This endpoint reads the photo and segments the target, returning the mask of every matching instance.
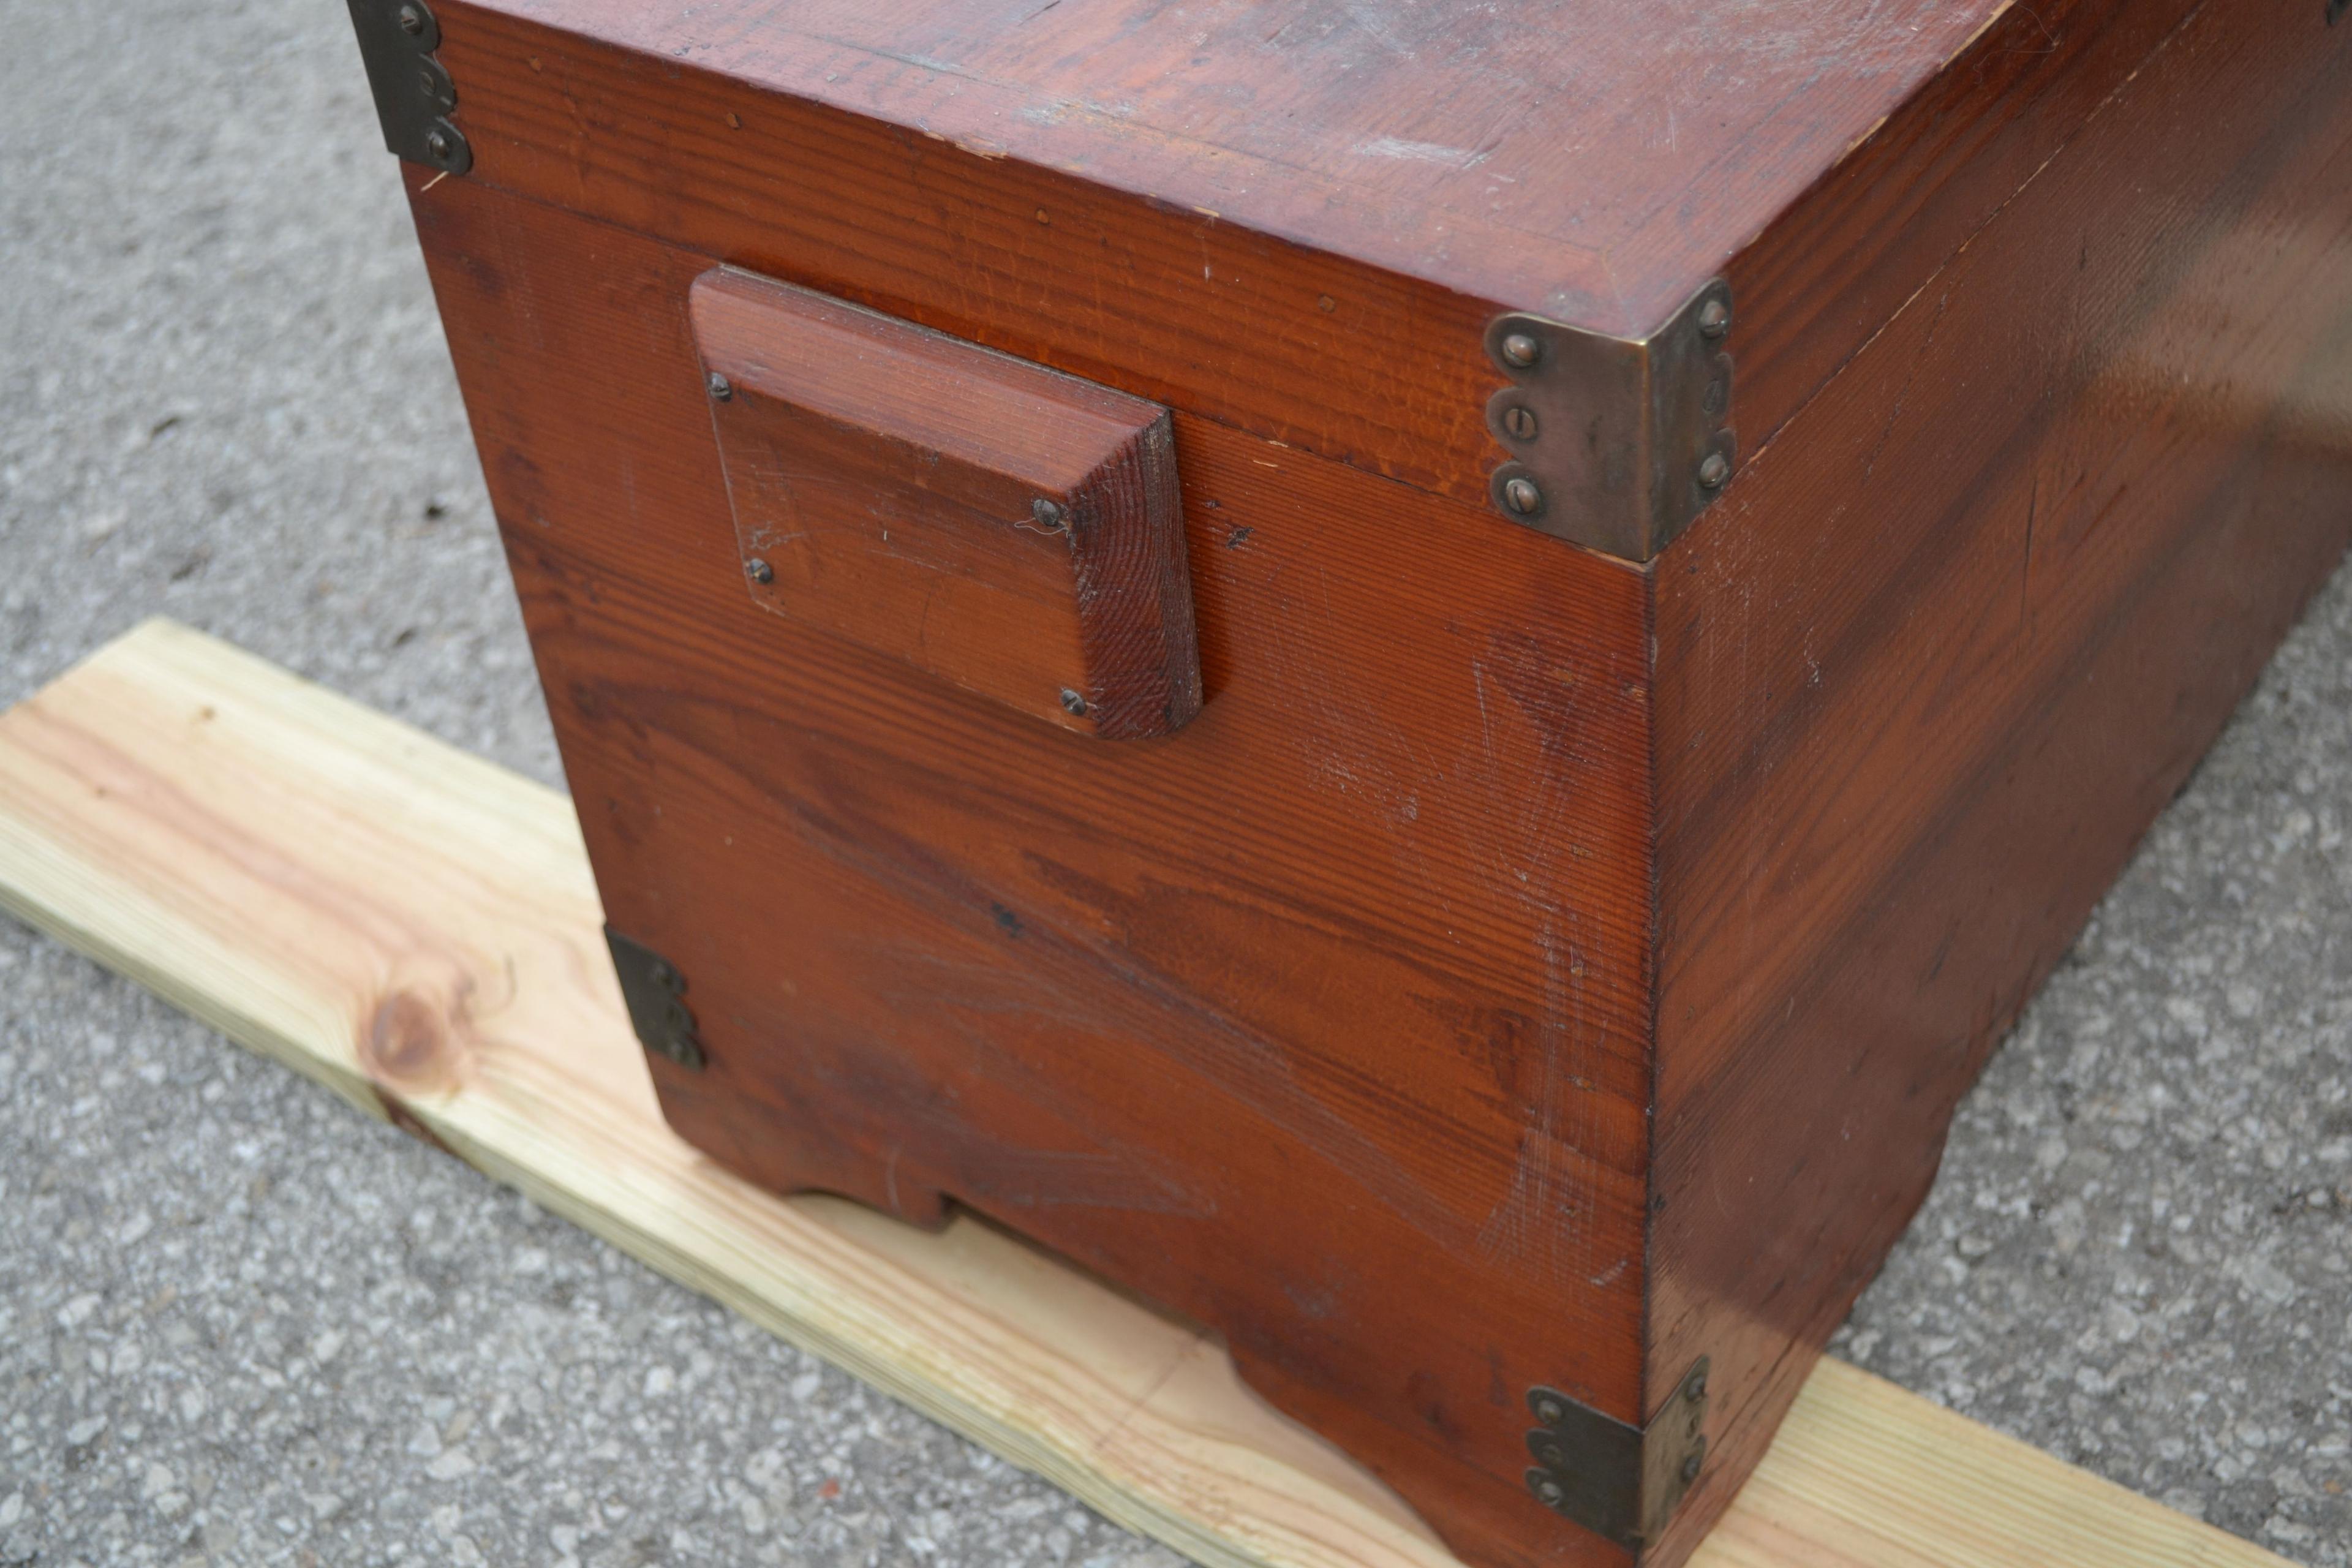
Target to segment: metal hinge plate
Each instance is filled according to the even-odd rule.
[[[1490,398],[1486,423],[1511,456],[1490,475],[1490,499],[1505,514],[1528,526],[1622,558],[1646,562],[1664,548],[1728,483],[1738,456],[1731,422],[1732,361],[1722,346],[1731,326],[1730,289],[1719,279],[1703,289],[1657,332],[1644,340],[1618,339],[1517,311],[1495,318],[1485,334],[1490,359],[1511,381]]]
[[[655,951],[606,926],[605,934],[632,1025],[646,1050],[689,1068],[701,1069],[707,1063],[694,1016],[685,1000],[687,983],[677,968]]]
[[[1633,1552],[1657,1539],[1702,1468],[1706,1444],[1702,1429],[1706,1407],[1708,1360],[1703,1357],[1695,1363],[1645,1429],[1629,1426],[1551,1388],[1537,1387],[1527,1397],[1538,1426],[1527,1435],[1528,1448],[1537,1463],[1526,1472],[1526,1482],[1539,1502]]]
[[[347,0],[388,150],[401,158],[459,175],[470,169],[473,154],[464,135],[448,117],[457,103],[455,87],[447,71],[433,57],[441,41],[439,24],[425,0]]]

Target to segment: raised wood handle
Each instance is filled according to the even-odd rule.
[[[1161,406],[818,294],[727,268],[703,274],[692,287],[691,308],[748,585],[763,607],[906,660],[961,687],[1079,731],[1114,740],[1166,735],[1199,711],[1202,693],[1170,414]]]

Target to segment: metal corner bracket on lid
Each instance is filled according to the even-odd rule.
[[[1526,1473],[1527,1485],[1538,1502],[1635,1552],[1657,1540],[1702,1469],[1706,1447],[1703,1428],[1707,1405],[1709,1359],[1699,1357],[1643,1428],[1627,1425],[1550,1387],[1531,1388],[1526,1402],[1538,1425],[1525,1438],[1534,1464]]]
[[[1730,289],[1719,278],[1705,286],[1657,331],[1641,340],[1614,338],[1524,312],[1505,313],[1489,322],[1484,340],[1490,359],[1510,382],[1493,395],[1486,413],[1489,430],[1511,455],[1490,474],[1489,495],[1496,507],[1516,521],[1590,548],[1638,563],[1653,559],[1721,492],[1734,473],[1738,453],[1731,422],[1732,361],[1725,347],[1732,321]]]
[[[456,88],[448,72],[434,56],[442,42],[439,23],[425,0],[347,0],[388,151],[402,158],[456,175],[466,174],[473,163],[471,145],[449,117],[457,104]]]

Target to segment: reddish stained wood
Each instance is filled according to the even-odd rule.
[[[459,180],[414,180],[415,209],[609,916],[688,973],[710,1071],[656,1072],[674,1123],[731,1166],[772,1186],[837,1190],[919,1220],[951,1196],[1225,1333],[1253,1382],[1372,1465],[1486,1562],[1619,1563],[1615,1547],[1528,1510],[1523,1390],[1546,1381],[1627,1417],[1637,1405],[1647,989],[1644,577],[1491,516],[1179,413],[1175,425],[1207,705],[1181,733],[1143,746],[1086,746],[847,642],[761,612],[746,595],[685,302],[708,259]]]
[[[1741,438],[1759,450],[1896,311],[2059,153],[2171,30],[2196,8],[2194,0],[2037,0],[2007,7],[1974,43],[1725,265],[1740,313],[1737,338]]]
[[[1749,467],[1728,498],[1658,563],[1659,1064],[1649,1384],[1654,1397],[1700,1352],[1714,1358],[1711,1475],[1675,1532],[1685,1546],[1723,1509],[1832,1329],[1927,1190],[1953,1105],[2352,534],[2341,429],[2311,440],[2305,410],[2346,408],[2352,317],[2352,129],[2344,53],[2283,26],[2263,0],[2215,0],[2182,28],[2078,140]],[[2158,169],[2172,199],[2147,201],[2145,182]]]
[[[2294,412],[2347,363],[2342,44],[2252,0],[1906,9],[1930,35],[1876,34],[1844,3],[1745,16],[1728,77],[1684,48],[1725,24],[1675,5],[1591,49],[1540,40],[1617,97],[1451,74],[1485,21],[1433,12],[1415,63],[1355,70],[1361,7],[1312,46],[1241,48],[1248,5],[1217,7],[1192,65],[1143,79],[1129,0],[985,32],[992,9],[832,5],[648,14],[610,0],[449,1],[445,17],[476,174],[411,189],[609,909],[689,971],[716,1066],[704,1078],[654,1065],[677,1125],[759,1181],[840,1190],[919,1219],[957,1198],[1224,1332],[1256,1386],[1381,1469],[1477,1563],[1622,1562],[1523,1492],[1524,1390],[1549,1382],[1629,1421],[1713,1357],[1708,1468],[1654,1563],[1679,1562],[1751,1466],[1811,1358],[1924,1189],[1950,1104],[2344,538],[2344,437]],[[755,268],[1172,405],[1206,708],[1181,735],[1139,748],[1081,747],[839,637],[761,615],[745,593],[683,300],[714,259]],[[1639,332],[1727,261],[1738,291],[1738,426],[1756,457],[1714,510],[1646,573],[1519,531],[1485,509],[1483,324],[1497,300]],[[1405,84],[1422,112],[1489,153],[1449,172],[1349,141]],[[1639,118],[1698,84],[1715,113],[1661,156]],[[1073,70],[1133,89],[1125,116],[1073,98]],[[1819,43],[1801,89],[1769,47]]]
[[[455,0],[443,7],[443,62],[465,82],[462,117],[478,161],[468,182],[508,189],[667,238],[756,273],[801,285],[1056,369],[1483,506],[1485,472],[1455,475],[1462,455],[1486,452],[1483,404],[1497,381],[1479,342],[1491,305],[1339,255],[1309,250],[1173,200],[1137,198],[1064,170],[1003,156],[1001,149],[866,116],[700,65],[698,55],[645,54]]]
[[[1727,267],[1763,327],[1736,398],[1744,440],[1759,446],[2076,126],[2186,0],[2105,11],[2120,0],[2044,6],[1853,0],[1727,14],[1710,5],[1551,4],[1534,13],[1363,6],[1307,27],[1271,5],[1224,5],[1202,17],[1187,68],[1166,69],[1167,27],[1139,24],[1140,0],[1082,6],[800,4],[656,11],[617,0],[448,0],[441,57],[462,85],[461,119],[477,154],[471,179],[537,197],[1476,505],[1499,451],[1482,416],[1500,379],[1479,349],[1485,321],[1507,307],[1623,336],[1643,337]]]
[[[1202,696],[1172,437],[1166,408],[803,290],[722,268],[696,279],[689,307],[705,372],[721,378],[711,406],[748,584],[754,600],[803,625],[823,627],[1067,729],[1112,740],[1169,734],[1198,712]]]
[[[1384,0],[1322,12],[1278,0],[1211,0],[1171,19],[1150,0],[1041,7],[1034,0],[825,1],[656,9],[625,0],[504,0],[496,8],[662,63],[683,105],[699,96],[686,72],[710,72],[1121,190],[1387,271],[1625,336],[1647,331],[2007,8],[2003,0],[1842,0],[1728,10],[1707,0],[1545,0],[1507,7],[1430,6]],[[473,23],[471,8],[450,22],[452,47]],[[450,58],[461,83],[475,77],[472,58]]]

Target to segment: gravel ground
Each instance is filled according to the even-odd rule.
[[[0,1564],[143,1563],[1172,1563],[1061,1496],[209,1032],[28,931],[0,924]],[[125,0],[103,10],[0,0],[0,702],[18,699],[145,614],[171,613],[545,781],[561,777],[429,299],[341,7],[327,0],[233,0],[205,9]],[[1966,1106],[1928,1208],[1840,1339],[1849,1357],[1977,1417],[2318,1568],[2352,1568],[2352,577],[2326,594]]]

